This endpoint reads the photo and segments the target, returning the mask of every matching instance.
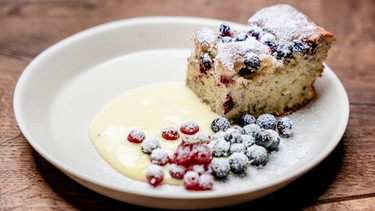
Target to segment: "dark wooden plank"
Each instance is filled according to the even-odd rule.
[[[250,15],[260,8],[279,2],[274,0],[260,1],[252,0],[224,1],[202,0],[183,0],[179,1],[167,0],[121,0],[117,1],[83,0],[35,0],[31,1],[17,0],[2,0],[0,4],[0,181],[0,210],[123,210],[139,208],[100,195],[76,183],[37,154],[27,142],[21,133],[14,118],[12,104],[14,87],[22,71],[33,58],[49,46],[64,38],[87,28],[112,21],[141,16],[170,15],[207,17],[245,23]],[[375,0],[356,0],[309,1],[285,0],[309,16],[313,20],[335,34],[338,39],[329,53],[327,63],[334,71],[343,83],[348,93],[351,104],[351,112],[348,127],[338,147],[317,167],[286,187],[263,198],[233,207],[242,209],[251,207],[266,210],[278,209],[291,210],[375,210],[375,156],[375,137],[375,60],[373,59],[375,51]]]

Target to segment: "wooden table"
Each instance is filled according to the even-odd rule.
[[[275,0],[260,1],[256,0],[225,0],[221,1],[207,0],[110,0],[104,1],[90,0],[0,0],[0,210],[129,210],[139,207],[114,200],[96,193],[78,184],[53,166],[33,150],[18,128],[13,112],[12,97],[17,80],[29,62],[50,45],[77,32],[102,23],[139,16],[171,15],[215,18],[245,23],[250,15],[260,8],[279,2]],[[286,187],[272,194],[257,200],[233,207],[233,209],[278,210],[375,210],[375,0],[322,0],[306,1],[288,0],[286,1],[306,14],[313,20],[335,34],[338,40],[331,49],[326,63],[332,68],[346,88],[350,101],[350,117],[346,132],[338,146],[321,164]]]

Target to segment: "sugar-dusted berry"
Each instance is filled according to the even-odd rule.
[[[256,118],[250,114],[246,114],[242,116],[239,121],[239,125],[242,127],[246,126],[247,125],[252,124],[256,122]]]
[[[192,146],[189,144],[180,144],[176,149],[173,154],[172,159],[173,159],[172,162],[177,164],[179,165],[188,166],[191,162],[192,155],[191,150],[192,152]]]
[[[255,140],[253,136],[252,135],[244,134],[242,135],[241,136],[241,140],[240,144],[241,143],[246,147],[248,147],[254,144],[255,142]]]
[[[200,142],[196,137],[189,135],[184,135],[181,137],[181,141],[180,146],[184,146],[189,145],[191,146],[196,143]]]
[[[236,152],[229,156],[228,161],[230,165],[231,170],[233,173],[240,174],[246,171],[248,167],[248,158],[244,153]]]
[[[212,65],[212,60],[209,54],[208,53],[204,53],[201,59],[202,59],[202,62],[204,66],[208,69],[210,69]]]
[[[221,116],[217,118],[212,121],[211,126],[211,130],[216,133],[216,132],[221,131],[225,131],[230,127],[230,123],[229,120],[224,117],[221,117]]]
[[[186,121],[182,123],[180,127],[180,131],[184,134],[188,135],[192,135],[196,134],[199,130],[199,126],[198,125],[195,121],[189,120],[190,121]]]
[[[246,149],[246,146],[244,144],[240,143],[233,143],[230,145],[229,154],[234,154],[232,153],[239,152],[244,153]]]
[[[218,157],[227,156],[229,152],[230,146],[231,145],[230,142],[227,141],[223,138],[221,138],[212,142],[215,144],[213,144],[212,151],[213,156]]]
[[[199,180],[199,190],[211,190],[213,186],[214,182],[214,178],[211,174],[205,173],[204,173],[200,175]]]
[[[275,130],[276,128],[276,126],[277,120],[275,116],[271,114],[262,114],[259,116],[258,117],[256,121],[256,124],[259,125],[260,128],[267,129],[271,129]]]
[[[292,53],[291,48],[292,50],[292,46],[286,43],[284,44],[277,44],[275,45],[273,55],[276,56],[277,59],[283,59],[288,58],[290,57]]]
[[[279,134],[284,137],[289,137],[291,135],[293,127],[293,122],[290,118],[286,117],[282,117],[278,120],[276,128]]]
[[[239,127],[234,126],[229,128],[225,131],[225,133],[224,137],[226,141],[228,141],[232,143],[240,143],[241,141],[241,135],[243,134],[242,129],[243,128]]]
[[[196,138],[198,142],[204,142],[206,143],[211,141],[211,138],[210,134],[209,134],[205,132],[200,132],[197,136]]]
[[[261,63],[260,59],[255,53],[251,52],[250,52],[246,54],[245,53],[244,59],[245,60],[243,60],[246,67],[246,68],[250,70],[250,72],[253,72],[259,69]]]
[[[260,126],[254,123],[250,123],[252,124],[245,125],[243,128],[243,130],[244,134],[253,136],[254,138],[255,136],[255,134],[261,129]]]
[[[258,131],[255,136],[255,144],[267,148],[272,144],[272,134],[268,131],[270,130],[262,129]]]
[[[145,134],[142,130],[138,129],[134,129],[132,130],[131,130],[127,137],[127,139],[129,142],[136,143],[141,143],[145,138]]]
[[[231,37],[227,36],[223,37],[220,38],[220,39],[222,43],[229,43],[233,41]]]
[[[249,36],[245,33],[240,33],[236,35],[235,40],[237,42],[245,41]]]
[[[153,164],[151,165],[150,165],[146,172],[146,176],[148,183],[155,187],[161,184],[164,178],[164,174],[163,167],[162,167],[158,165]]]
[[[263,32],[262,28],[261,28],[257,26],[251,26],[248,31],[248,34],[258,40],[262,34]]]
[[[210,148],[209,148],[207,144],[203,143],[197,143],[199,144],[194,144],[192,148],[192,159],[193,163],[198,164],[207,164],[211,161],[212,157],[212,153]]]
[[[183,177],[187,171],[187,168],[185,166],[179,165],[172,163],[169,167],[169,173],[171,176],[172,177],[176,179],[183,179]]]
[[[263,34],[260,38],[260,42],[264,44],[265,45],[270,46],[274,46],[276,41],[276,37],[272,34],[270,33],[267,33]]]
[[[230,165],[228,161],[228,159],[224,158],[213,158],[211,162],[210,169],[211,167],[212,174],[214,177],[220,179],[225,178],[229,175],[230,171]]]
[[[249,147],[248,147],[245,153],[245,154],[248,158],[251,164],[254,165],[258,166],[260,165],[264,165],[266,164],[268,160],[268,155],[269,157],[267,150],[262,146],[257,145],[253,145]]]
[[[177,140],[180,136],[178,129],[175,127],[166,127],[162,132],[162,137],[167,140]]]
[[[200,190],[200,177],[198,173],[193,171],[187,171],[183,177],[183,181],[184,185],[187,190],[191,190],[195,191]]]
[[[201,56],[200,68],[200,72],[205,74],[211,69],[212,65],[212,60],[209,54],[208,53],[204,53],[202,57]]]
[[[295,52],[305,53],[309,48],[309,45],[306,44],[299,40],[293,40],[291,46],[292,44],[292,50]]]
[[[151,154],[151,153],[154,149],[162,147],[161,146],[159,140],[154,138],[146,138],[141,144],[141,148],[142,152],[146,153],[147,154]]]
[[[159,165],[166,165],[168,163],[169,159],[169,158],[168,154],[166,150],[161,148],[157,148],[153,150],[152,151],[150,155],[150,159],[151,163]]]
[[[272,143],[271,144],[267,149],[271,151],[273,150],[277,150],[280,144],[280,138],[279,133],[274,130],[267,130],[271,135],[271,139]]]
[[[221,36],[231,36],[231,30],[229,25],[225,23],[223,23],[222,25],[221,23],[219,30],[221,34]]]

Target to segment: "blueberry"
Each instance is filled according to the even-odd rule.
[[[211,130],[216,133],[216,132],[221,131],[226,131],[230,126],[230,124],[229,120],[224,117],[219,117],[215,119],[214,119],[211,124]]]
[[[276,56],[277,59],[281,59],[288,58],[291,56],[292,51],[291,50],[292,48],[293,47],[287,44],[276,44],[276,47],[275,45],[273,55]]]
[[[258,166],[261,165],[265,165],[268,161],[268,156],[269,156],[267,151],[264,147],[256,145],[251,145],[253,146],[248,147],[245,153],[245,154],[248,158],[251,164],[254,165]]]
[[[259,125],[260,128],[265,129],[271,129],[275,130],[276,129],[276,125],[277,121],[275,116],[271,114],[263,114],[259,116],[256,121],[256,124]]]
[[[217,140],[221,138],[224,138],[226,134],[225,131],[219,131],[215,133],[214,133],[212,137],[213,140]]]
[[[246,114],[242,116],[239,121],[239,125],[242,127],[244,127],[245,126],[256,122],[256,118],[253,116],[249,114]]]
[[[221,23],[219,30],[222,36],[227,36],[230,31],[230,26],[227,24],[223,23],[222,25]]]
[[[236,152],[229,156],[228,161],[230,165],[231,170],[233,173],[240,174],[246,171],[248,167],[248,158],[244,153]]]
[[[293,127],[293,121],[287,117],[282,117],[278,120],[277,124],[276,129],[277,127],[277,131],[281,136],[285,137],[289,137],[291,135]]]
[[[254,123],[250,123],[252,124],[245,125],[243,128],[243,130],[244,134],[251,135],[253,137],[255,137],[255,134],[261,129],[260,126]]]
[[[209,54],[208,53],[204,53],[201,59],[203,64],[207,69],[211,68],[212,64],[212,60]]]
[[[244,59],[244,63],[246,67],[246,68],[250,69],[250,72],[255,72],[253,71],[258,70],[260,66],[260,62],[261,62],[259,57],[254,53],[252,52],[248,52],[250,53],[245,54]]]
[[[243,131],[243,130],[242,126],[237,125],[234,125],[230,127],[241,132]]]
[[[254,144],[255,142],[254,137],[251,135],[247,135],[245,134],[241,136],[241,143],[247,147],[248,147]]]
[[[236,152],[239,152],[244,153],[246,149],[246,146],[244,144],[240,143],[232,143],[230,146],[229,153],[232,154]]]
[[[245,41],[248,37],[249,36],[245,33],[239,33],[241,34],[236,35],[235,41]]]
[[[255,37],[255,39],[259,39],[260,35],[264,32],[263,31],[260,27],[256,26],[251,26],[248,32],[251,36]]]
[[[255,136],[255,144],[267,148],[272,144],[272,135],[268,130],[262,129],[258,131]]]
[[[146,138],[141,144],[141,148],[142,152],[146,153],[147,154],[151,154],[152,150],[156,149],[161,147],[159,140],[154,138]]]
[[[261,36],[263,37],[260,38],[260,42],[268,46],[272,46],[275,45],[276,39],[274,35],[270,33],[267,33]]]
[[[226,140],[232,143],[239,143],[241,142],[242,128],[235,127],[231,127],[229,128],[225,131],[225,135],[224,136],[225,140]]]
[[[274,130],[267,130],[269,133],[270,131],[272,143],[271,144],[267,149],[273,151],[273,150],[277,150],[279,146],[280,142],[280,138],[279,133]]]
[[[298,52],[302,53],[307,51],[306,50],[310,47],[308,45],[303,43],[302,41],[298,40],[293,40],[292,43],[292,49],[294,52]]]
[[[230,165],[228,161],[228,159],[224,158],[213,158],[211,162],[210,169],[211,167],[212,173],[212,174],[215,178],[220,179],[225,178],[229,175],[230,171]]]
[[[226,37],[221,37],[221,39],[220,39],[222,43],[228,43],[232,42],[232,38],[230,37],[224,36]]]
[[[212,147],[212,155],[216,157],[228,156],[229,151],[231,143],[226,141],[225,139],[219,139],[215,141],[213,142],[215,142]]]

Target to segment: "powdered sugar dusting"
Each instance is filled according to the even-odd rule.
[[[218,46],[218,53],[216,57],[216,59],[220,60],[224,66],[228,69],[233,70],[235,61],[242,60],[243,56],[248,52],[254,52],[262,54],[266,53],[269,51],[267,47],[258,41],[253,37],[250,37],[244,41],[240,42],[219,43]]]
[[[269,32],[275,35],[281,41],[289,41],[295,39],[302,39],[308,37],[312,35],[317,26],[313,23],[309,21],[308,17],[303,14],[291,6],[286,4],[280,4],[278,5],[264,8],[260,10],[251,17],[248,20],[249,25],[255,25],[261,27],[265,31]]]
[[[164,165],[167,164],[168,160],[168,154],[166,150],[161,148],[157,148],[151,151],[150,157],[151,163],[160,165]]]
[[[161,168],[161,166],[152,164],[153,165],[150,165],[146,172],[146,175],[162,175],[164,174],[164,170],[162,166]]]
[[[200,28],[196,33],[196,37],[198,41],[202,44],[207,44],[212,45],[216,43],[217,38],[217,34],[214,33],[211,29],[205,28]]]

